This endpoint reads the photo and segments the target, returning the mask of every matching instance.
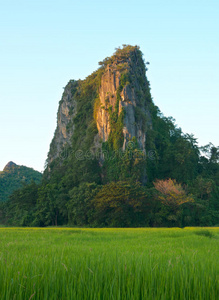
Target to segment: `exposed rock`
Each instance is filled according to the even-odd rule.
[[[101,85],[99,91],[100,104],[97,112],[96,119],[97,126],[99,134],[99,135],[103,142],[107,141],[109,136],[110,130],[110,126],[108,109],[110,106],[115,107],[116,99],[116,92],[119,86],[120,82],[120,77],[121,75],[119,71],[116,71],[116,67],[115,65],[109,66],[111,65],[107,65],[106,70],[101,79]]]
[[[74,131],[74,124],[72,121],[77,112],[77,103],[74,98],[74,95],[75,89],[77,85],[77,81],[71,80],[67,85],[64,90],[61,101],[60,100],[57,116],[57,127],[52,141],[50,146],[50,150],[48,156],[48,163],[50,163],[61,154],[62,149],[63,151],[63,146],[70,142],[71,137]],[[71,127],[70,125],[71,122]]]
[[[133,58],[129,57],[121,62],[122,61],[115,60],[112,64],[107,66],[101,80],[101,85],[99,90],[100,104],[97,112],[96,119],[99,135],[104,143],[107,141],[111,130],[110,125],[109,107],[111,106],[114,111],[117,100],[117,92],[121,84],[121,74],[127,74],[133,82],[127,82],[120,93],[119,110],[119,115],[124,107],[125,113],[123,133],[124,137],[123,150],[124,150],[128,142],[135,136],[141,149],[145,151],[146,132],[141,118],[137,119],[135,109],[137,105],[144,115],[147,126],[151,127],[151,119],[149,110],[147,108],[147,99],[145,99],[143,105],[139,105],[139,100],[136,91],[138,91],[138,94],[143,95],[144,93],[138,81],[137,76],[140,71],[144,79],[143,83],[145,88],[150,88],[146,86],[147,82],[145,75],[144,66],[142,59],[141,62],[136,61],[135,56]],[[121,65],[126,67],[122,69]]]
[[[124,138],[123,145],[123,151],[127,147],[127,143],[135,137],[141,150],[145,150],[147,128],[151,127],[151,120],[149,106],[150,99],[147,98],[147,92],[149,89],[149,84],[146,78],[145,71],[146,73],[145,65],[138,47],[129,46],[124,50],[118,51],[110,58],[106,59],[102,62],[100,83],[97,89],[98,98],[96,99],[100,102],[94,104],[94,117],[97,125],[98,133],[93,140],[93,144],[90,149],[95,152],[102,147],[102,142],[108,141],[111,130],[110,115],[118,108],[118,116],[124,110],[123,128],[122,130]],[[75,129],[74,118],[79,111],[77,111],[77,101],[75,94],[80,93],[80,88],[77,81],[72,80],[66,86],[61,100],[59,106],[57,118],[57,127],[50,148],[47,161],[49,165],[55,158],[60,156],[64,146],[68,145],[72,146],[70,141]]]

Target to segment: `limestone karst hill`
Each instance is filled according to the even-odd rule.
[[[12,194],[9,201],[0,205],[0,222],[13,225],[33,226],[61,225],[126,227],[135,226],[205,226],[218,224],[219,175],[218,154],[218,148],[211,144],[204,146],[205,156],[200,153],[196,140],[193,135],[185,134],[176,125],[173,118],[163,116],[158,107],[153,102],[150,90],[150,85],[146,75],[146,64],[143,59],[143,55],[138,46],[125,45],[110,56],[99,62],[100,68],[83,80],[70,80],[64,89],[63,95],[59,105],[57,117],[57,126],[51,143],[41,184],[31,184]],[[7,168],[15,168],[10,163]]]
[[[92,159],[92,164],[97,176],[101,178],[118,177],[118,173],[122,167],[121,159],[117,157],[118,151],[125,153],[131,146],[132,150],[137,149],[141,151],[136,159],[136,165],[138,160],[141,160],[147,149],[147,138],[152,129],[152,115],[155,109],[151,97],[149,83],[146,76],[146,67],[142,57],[142,54],[138,46],[125,46],[121,49],[119,48],[112,57],[109,57],[100,62],[100,68],[95,72],[82,81],[70,80],[65,89],[61,100],[59,104],[57,119],[57,127],[50,148],[47,161],[48,165],[48,172],[63,164],[70,165],[78,171],[83,163],[85,172]],[[145,168],[140,168],[142,169],[137,176],[145,181],[146,177]],[[110,163],[105,162],[109,156],[115,156]],[[113,172],[116,176],[111,176]]]
[[[5,201],[9,198],[8,197],[12,194],[12,192],[22,187],[23,184],[29,184],[32,180],[37,183],[41,182],[42,174],[39,172],[34,170],[34,169],[23,166],[20,166],[11,161],[7,163],[2,172],[0,172],[0,202]]]

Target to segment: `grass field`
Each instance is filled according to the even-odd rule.
[[[219,299],[219,228],[152,229],[83,229],[61,228],[0,228],[0,300],[30,299],[51,300],[55,299],[92,300],[103,300],[112,299],[119,300],[134,299],[158,300],[200,299],[213,300]]]

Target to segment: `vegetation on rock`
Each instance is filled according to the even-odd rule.
[[[14,193],[10,198],[0,209],[1,222],[13,225],[38,226],[57,225],[96,226],[210,226],[219,224],[219,148],[211,144],[199,148],[193,135],[185,134],[177,126],[173,118],[163,116],[152,100],[149,81],[146,76],[146,68],[140,49],[136,46],[124,45],[123,48],[118,48],[113,56],[100,62],[100,68],[84,80],[75,81],[71,80],[65,89],[59,108],[58,117],[62,117],[61,105],[67,102],[68,117],[63,120],[64,131],[69,137],[68,141],[59,137],[60,118],[51,146],[42,182],[39,186],[33,184]],[[112,81],[113,83],[106,82],[106,78]],[[29,200],[27,194],[31,195]]]

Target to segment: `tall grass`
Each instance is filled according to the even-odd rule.
[[[48,229],[0,228],[0,300],[31,299],[49,300],[58,299],[77,299],[101,300],[114,299],[118,300],[135,299],[159,300],[202,299],[210,300],[219,299],[219,290],[218,281],[219,267],[218,263],[219,228],[205,229],[190,228],[180,229],[82,229],[52,228]],[[207,230],[212,233],[212,239],[205,235],[197,235],[197,232]]]

